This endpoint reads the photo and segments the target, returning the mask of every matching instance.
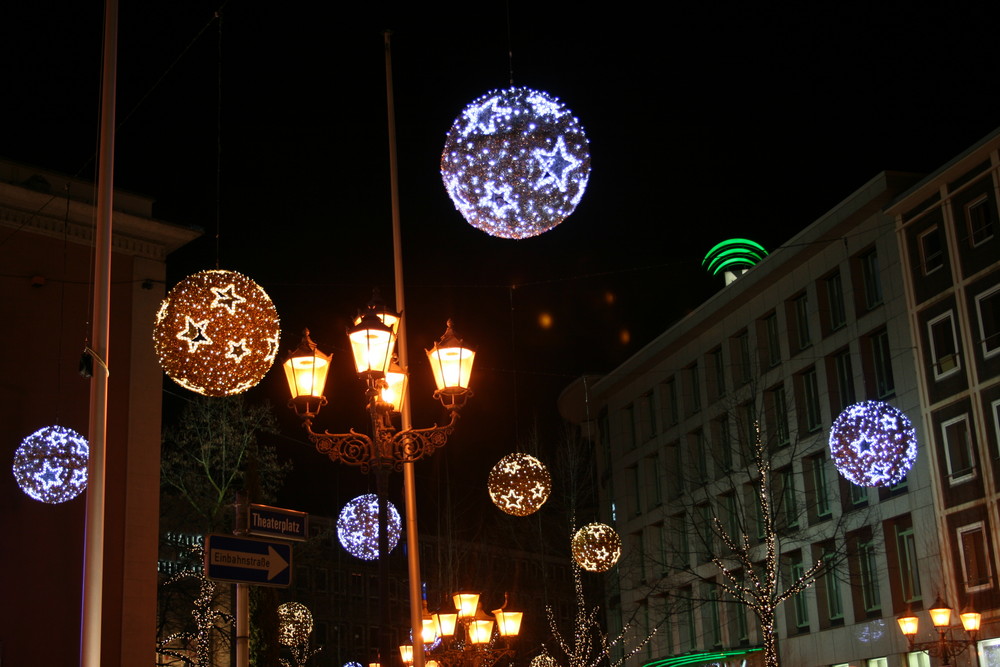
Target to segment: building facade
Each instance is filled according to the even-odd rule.
[[[910,651],[895,619],[909,611],[923,618],[918,640],[931,639],[926,610],[939,595],[957,611],[971,604],[984,614],[979,649],[989,653],[999,631],[995,601],[997,482],[993,467],[998,457],[1000,252],[997,240],[997,149],[1000,139],[996,133],[925,180],[909,174],[881,173],[605,377],[582,379],[564,393],[563,414],[575,414],[597,449],[601,519],[617,528],[624,542],[622,562],[610,573],[609,629],[632,623],[640,634],[657,629],[655,639],[629,664],[761,664],[762,631],[752,610],[732,592],[766,570],[768,545],[776,547],[777,593],[793,588],[816,567],[815,583],[778,605],[775,628],[783,664],[882,667],[932,664],[926,653]],[[831,424],[846,406],[864,400],[882,401],[902,411],[913,423],[919,444],[915,464],[903,481],[888,488],[854,486],[836,471],[828,445]],[[764,469],[753,459],[758,427]]]

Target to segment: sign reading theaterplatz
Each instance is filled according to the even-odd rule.
[[[296,541],[305,541],[308,536],[308,513],[258,504],[250,504],[247,527],[250,534]]]
[[[287,587],[290,583],[292,559],[291,545],[286,542],[273,541],[219,534],[206,535],[205,550],[205,576],[213,580],[268,586]]]

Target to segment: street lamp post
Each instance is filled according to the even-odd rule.
[[[447,667],[493,667],[499,660],[514,655],[514,650],[510,642],[518,636],[524,612],[506,610],[507,600],[505,595],[504,604],[490,615],[485,613],[481,606],[479,593],[457,592],[452,597],[456,610],[430,614],[422,639],[426,656],[438,664]],[[414,644],[403,644],[399,648],[403,663],[408,666],[414,662]],[[440,645],[434,645],[437,639],[441,640]]]
[[[932,657],[940,659],[942,665],[948,666],[952,664],[951,660],[976,643],[981,621],[981,614],[974,611],[967,611],[960,614],[962,626],[968,638],[952,638],[952,630],[959,628],[951,625],[952,610],[938,595],[928,612],[938,634],[937,639],[921,642],[915,641],[919,620],[916,615],[908,614],[897,619],[901,632],[907,639],[910,651],[925,651]]]
[[[434,394],[450,414],[448,423],[427,428],[395,428],[392,416],[402,410],[407,372],[392,360],[400,315],[386,310],[377,299],[372,299],[364,313],[348,331],[356,371],[366,382],[366,395],[372,427],[372,436],[351,429],[348,433],[317,432],[312,429],[313,420],[327,401],[324,391],[332,355],[323,354],[311,339],[307,328],[298,348],[283,363],[291,397],[289,405],[301,419],[309,439],[320,453],[327,455],[333,461],[359,467],[364,474],[375,470],[379,503],[379,528],[380,580],[383,630],[379,653],[389,655],[386,638],[389,621],[388,580],[388,505],[387,496],[388,474],[429,455],[445,444],[456,426],[460,410],[472,394],[469,384],[475,353],[456,336],[449,319],[445,334],[427,353],[437,388]]]

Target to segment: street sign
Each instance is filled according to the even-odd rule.
[[[229,535],[211,534],[206,537],[205,548],[205,576],[213,580],[266,586],[287,587],[290,583],[292,559],[291,545],[286,542],[270,541]]]
[[[276,537],[287,540],[304,541],[308,538],[308,513],[258,504],[249,504],[248,529],[250,534],[268,537]]]

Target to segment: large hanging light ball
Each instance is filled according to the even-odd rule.
[[[570,111],[557,99],[544,92],[521,87],[489,91],[468,105],[455,120],[447,135],[441,163],[444,185],[457,209],[471,225],[493,236],[514,239],[536,236],[555,227],[574,211],[585,191],[590,173],[589,145],[583,129]]]
[[[286,602],[278,606],[278,614],[279,625],[278,632],[279,643],[285,646],[300,646],[308,643],[309,637],[313,629],[313,618],[309,609],[303,604],[296,602]]]
[[[24,493],[38,501],[51,504],[63,503],[76,497],[86,489],[88,478],[89,444],[85,437],[71,429],[58,426],[50,426],[38,430],[24,439],[15,453],[12,469],[15,479]]]
[[[895,485],[901,481],[912,467],[917,455],[917,440],[912,423],[903,412],[885,402],[877,401],[865,401],[848,406],[837,418],[830,430],[829,445],[835,466],[844,477],[856,485],[866,487]]]
[[[354,556],[364,560],[377,560],[379,556],[379,507],[378,496],[374,494],[366,494],[357,497],[347,503],[340,513],[337,522],[338,539],[343,547]],[[393,504],[387,501],[388,548],[389,552],[397,545],[401,532],[401,518]]]
[[[530,667],[556,667],[557,663],[548,653],[543,652],[533,658],[530,662]]]
[[[620,537],[612,527],[601,523],[591,523],[580,528],[573,537],[571,545],[573,558],[580,567],[590,572],[605,572],[616,564],[621,554],[622,543]]]
[[[278,349],[280,333],[277,311],[267,293],[251,279],[237,272],[222,270],[210,270],[197,273],[179,282],[161,303],[154,325],[154,344],[160,365],[170,378],[185,388],[209,396],[226,396],[242,393],[258,384],[272,366]]]
[[[521,453],[513,453],[505,456],[492,468],[488,480],[488,490],[493,503],[504,512],[516,516],[527,516],[537,511],[546,501],[549,496],[552,485],[551,475],[542,462],[533,456]]]

